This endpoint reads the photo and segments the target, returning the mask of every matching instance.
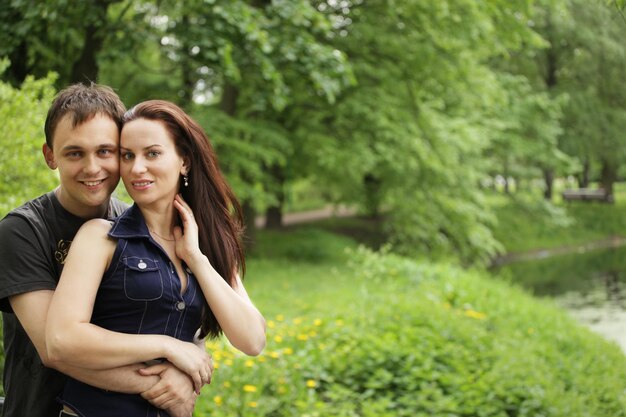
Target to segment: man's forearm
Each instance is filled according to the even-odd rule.
[[[160,381],[160,377],[157,375],[144,376],[139,374],[138,370],[146,366],[142,364],[131,365],[105,370],[95,370],[75,367],[62,364],[58,364],[57,370],[79,381],[98,388],[128,394],[140,394],[148,390]]]

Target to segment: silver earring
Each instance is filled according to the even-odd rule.
[[[184,175],[183,178],[184,182],[184,186],[187,187],[188,187],[189,183],[188,182],[188,176]]]

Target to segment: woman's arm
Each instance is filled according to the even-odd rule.
[[[233,288],[217,273],[205,255],[200,252],[198,244],[198,229],[191,210],[180,195],[176,195],[174,204],[181,216],[184,229],[184,236],[180,228],[175,228],[176,248],[177,254],[193,272],[199,283],[210,307],[226,336],[232,345],[244,353],[255,356],[261,353],[266,343],[264,318],[251,301],[238,275]]]
[[[78,232],[71,246],[61,277],[50,306],[46,328],[46,347],[49,361],[69,364],[73,366],[91,369],[105,369],[134,364],[160,358],[165,358],[191,377],[198,392],[210,375],[210,357],[206,352],[199,349],[193,344],[162,335],[132,335],[114,332],[101,328],[90,323],[96,296],[103,275],[114,253],[116,242],[107,236],[111,225],[106,221],[98,219],[85,223]]]

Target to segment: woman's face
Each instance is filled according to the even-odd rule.
[[[132,199],[141,206],[149,205],[163,201],[171,203],[179,190],[180,175],[186,174],[187,170],[183,159],[177,152],[174,141],[162,122],[140,118],[125,124],[121,132],[120,147],[121,154],[120,161],[120,172],[124,185]]]

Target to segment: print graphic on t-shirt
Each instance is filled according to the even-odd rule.
[[[57,249],[55,252],[55,258],[60,264],[64,264],[72,241],[70,241],[60,240],[57,245]]]

